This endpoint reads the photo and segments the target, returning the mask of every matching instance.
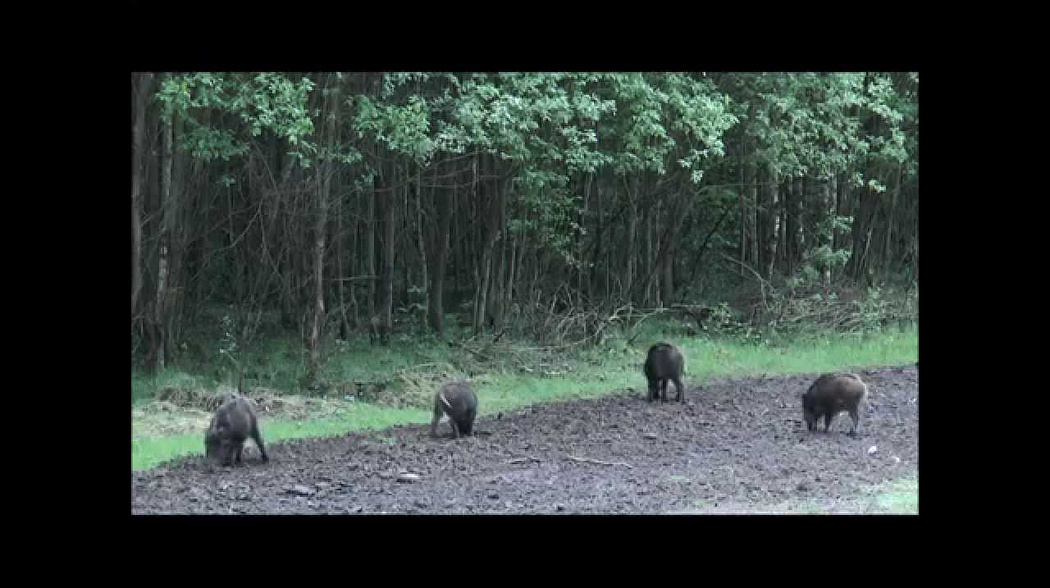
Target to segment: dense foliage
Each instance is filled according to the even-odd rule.
[[[267,312],[301,333],[313,364],[323,361],[316,349],[326,333],[347,337],[367,331],[383,339],[401,309],[440,335],[448,316],[469,322],[475,331],[527,333],[538,324],[571,325],[593,334],[615,309],[730,303],[740,312],[760,298],[768,311],[771,293],[824,291],[845,283],[874,286],[891,279],[913,284],[918,276],[918,73],[735,74],[731,73],[307,73],[139,74],[133,75],[132,326],[151,366],[174,360],[184,331],[217,304],[236,308],[247,340]]]

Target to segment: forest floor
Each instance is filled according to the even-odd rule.
[[[859,370],[871,390],[856,437],[847,436],[851,420],[844,413],[836,418],[829,433],[806,431],[798,399],[817,374],[739,379],[712,379],[697,387],[688,386],[684,404],[675,403],[673,384],[668,389],[669,402],[646,402],[643,391],[618,392],[599,398],[538,405],[477,419],[475,436],[454,440],[446,420],[439,425],[440,438],[430,438],[428,425],[406,425],[336,437],[289,440],[267,445],[270,463],[262,463],[253,442],[247,441],[243,465],[226,468],[208,463],[200,456],[181,457],[149,470],[132,472],[132,513],[137,514],[311,514],[316,513],[507,514],[844,513],[917,512],[918,440],[918,368],[910,366]]]

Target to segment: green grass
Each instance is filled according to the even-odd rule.
[[[868,490],[862,492],[860,497],[849,501],[834,508],[824,505],[820,500],[812,499],[794,504],[793,511],[797,514],[918,514],[918,482],[916,478],[904,478],[874,486]]]
[[[306,421],[263,417],[261,421],[267,443],[296,438],[340,435],[350,431],[385,428],[396,424],[429,423],[430,414],[426,403],[438,380],[464,376],[473,371],[482,416],[535,404],[596,397],[623,389],[644,390],[646,383],[640,372],[646,348],[654,342],[665,338],[681,345],[687,357],[686,385],[697,385],[713,377],[743,377],[761,374],[791,374],[912,363],[917,359],[918,334],[915,328],[888,331],[864,336],[837,336],[795,341],[773,341],[756,344],[731,340],[662,336],[660,330],[652,326],[627,347],[622,339],[611,340],[603,346],[572,354],[543,353],[511,344],[483,351],[495,360],[491,365],[480,364],[474,355],[426,337],[394,337],[390,347],[370,346],[366,340],[331,346],[324,376],[334,381],[383,382],[388,398],[405,397],[404,406],[371,404],[363,402],[348,403],[334,415]],[[301,356],[293,341],[269,341],[255,354],[240,359],[257,374],[251,384],[297,393],[302,370]],[[178,456],[202,453],[202,432],[151,437],[140,419],[133,416],[132,469],[143,471]],[[164,384],[213,388],[219,383],[236,386],[234,378],[219,369],[219,379],[167,370],[154,379],[132,371],[133,406],[145,402]],[[907,504],[897,489],[890,491],[887,509]]]
[[[830,371],[854,367],[913,363],[917,360],[918,346],[918,333],[912,330],[871,335],[862,338],[850,337],[824,338],[795,343],[760,345],[702,339],[690,339],[681,342],[687,361],[687,373],[692,378],[705,379],[712,376],[742,377],[764,373],[787,374]]]
[[[918,479],[901,479],[878,487],[875,491],[874,506],[873,512],[880,512],[898,514],[918,514]]]

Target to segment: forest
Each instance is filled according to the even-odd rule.
[[[918,73],[896,72],[800,73],[373,73],[345,72],[299,73],[132,73],[131,324],[133,365],[152,373],[205,354],[196,333],[217,332],[245,347],[268,337],[294,335],[303,348],[303,389],[322,389],[332,341],[362,339],[389,346],[392,333],[446,340],[525,341],[550,348],[599,345],[615,326],[658,314],[683,317],[698,329],[850,331],[874,322],[917,319],[918,249]]]
[[[133,514],[428,513],[462,514],[651,513],[915,513],[918,509],[919,74],[915,72],[238,72],[131,73],[131,450]]]

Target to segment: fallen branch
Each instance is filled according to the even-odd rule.
[[[520,457],[511,459],[506,463],[512,464],[523,463],[530,460],[538,463],[542,463],[541,459],[530,456]]]
[[[601,465],[610,465],[608,466],[619,465],[624,466],[630,469],[634,469],[632,465],[622,462],[606,462],[589,458],[575,457],[577,456],[567,455],[567,458],[575,461],[598,464]]]

